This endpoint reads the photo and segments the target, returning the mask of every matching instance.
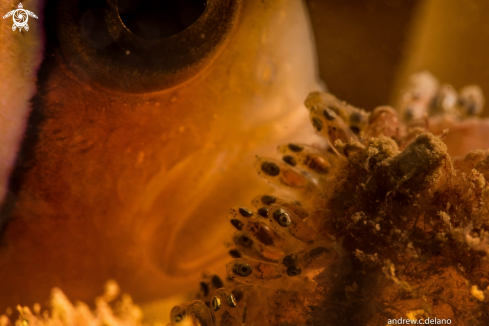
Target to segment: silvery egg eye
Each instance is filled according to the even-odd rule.
[[[221,301],[218,297],[214,296],[212,300],[212,310],[215,311],[219,310],[221,306]]]
[[[236,301],[233,295],[234,294],[229,294],[226,301],[227,301],[228,306],[233,308],[237,306]]]
[[[57,43],[68,67],[80,80],[112,90],[132,93],[153,92],[173,87],[190,79],[206,68],[219,53],[232,30],[236,20],[239,2],[231,0],[168,0],[164,1],[152,0],[53,0],[52,9],[47,12],[48,18],[56,22],[52,27],[57,35]]]

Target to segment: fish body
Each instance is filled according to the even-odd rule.
[[[1,170],[4,176],[0,189],[6,194],[2,207],[2,246],[0,252],[0,310],[19,303],[30,304],[46,300],[52,287],[60,287],[72,299],[90,301],[108,279],[114,279],[139,302],[167,296],[190,289],[202,270],[220,266],[227,258],[223,245],[230,227],[225,223],[227,206],[247,201],[259,190],[267,190],[251,169],[254,156],[273,148],[278,141],[289,138],[309,140],[307,114],[301,107],[307,92],[323,88],[317,77],[313,43],[304,6],[300,1],[239,1],[234,18],[221,49],[186,80],[159,90],[128,92],[86,78],[71,59],[74,52],[57,43],[65,34],[54,21],[47,25],[47,47],[29,119],[29,99],[34,93],[35,74],[30,75],[29,88],[20,102],[24,109],[14,120],[15,138],[2,140],[2,150],[9,155],[9,160]],[[42,46],[30,49],[15,48],[16,55],[38,54]],[[16,38],[3,28],[0,35],[14,45]],[[12,60],[2,64],[13,71],[19,68],[18,62]],[[15,103],[14,98],[2,95],[2,102]],[[0,87],[8,89],[10,84],[3,78]],[[28,34],[34,41],[36,36],[32,27]],[[77,31],[78,22],[74,21],[73,31]],[[26,124],[28,129],[20,147]],[[24,80],[19,79],[19,85],[28,85]],[[202,30],[203,39],[210,32]],[[7,105],[0,112],[5,115]]]

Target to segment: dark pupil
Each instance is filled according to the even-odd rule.
[[[241,244],[244,246],[250,246],[251,244],[251,240],[247,237],[246,236],[242,236],[240,240]]]
[[[360,129],[358,127],[354,126],[350,126],[350,130],[356,134],[359,134],[360,133]]]
[[[181,32],[193,24],[202,14],[206,6],[207,0],[118,0],[118,9],[120,17],[125,26],[133,33],[145,39],[157,39],[171,36]]]
[[[247,268],[246,267],[242,267],[242,272],[245,273],[247,272]]]

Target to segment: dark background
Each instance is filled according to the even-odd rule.
[[[389,103],[393,86],[399,66],[403,57],[403,52],[407,45],[407,39],[418,1],[414,0],[356,0],[342,1],[306,0],[308,6],[316,40],[320,73],[330,92],[354,105],[370,110],[377,106]]]
[[[457,89],[470,84],[480,85],[487,98],[489,91],[489,1],[483,0],[306,0],[309,9],[317,44],[320,74],[331,92],[354,105],[370,110],[380,105],[389,104],[393,105],[409,75],[420,70],[428,70],[442,82],[451,84]],[[483,115],[488,115],[487,104]]]

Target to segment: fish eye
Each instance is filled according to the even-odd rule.
[[[358,135],[359,133],[360,135],[360,129],[356,126],[352,125],[351,127],[350,125],[350,130],[354,133]]]
[[[232,294],[236,302],[240,302],[243,299],[244,295],[243,291],[234,289],[233,291],[232,289]]]
[[[236,219],[231,219],[231,223],[236,229],[240,231],[242,230],[244,225],[240,220]]]
[[[135,0],[93,0],[89,1],[75,0],[66,0],[57,2],[47,14],[48,18],[56,22],[54,28],[57,38],[54,42],[58,46],[66,65],[78,78],[91,84],[115,91],[134,93],[153,92],[174,87],[190,79],[205,69],[220,52],[233,29],[240,3],[230,0],[183,0],[179,1]]]
[[[211,281],[212,285],[216,288],[222,288],[224,285],[223,281],[221,279],[218,275],[213,275],[211,279]]]
[[[253,241],[248,237],[243,235],[239,237],[239,243],[245,247],[247,247],[251,246]]]
[[[335,120],[336,118],[336,113],[333,111],[327,108],[325,108],[323,112],[324,117],[328,120],[331,121]]]
[[[272,176],[276,176],[280,174],[280,170],[279,166],[272,162],[263,162],[260,169],[268,175]]]
[[[271,205],[276,202],[276,197],[269,195],[265,195],[263,196],[262,196],[261,200],[263,204],[267,205]]]
[[[183,319],[181,315],[180,314],[175,316],[174,315],[173,322],[174,323],[180,323]]]
[[[221,301],[218,297],[214,296],[212,300],[212,307],[213,311],[216,311],[220,309],[221,305]]]
[[[260,216],[266,218],[268,217],[269,208],[267,207],[262,207],[257,210],[259,211],[257,211]]]
[[[291,166],[295,166],[297,163],[296,159],[293,156],[287,155],[282,157],[283,161]]]
[[[242,263],[234,266],[234,273],[238,275],[243,276],[245,277],[250,275],[252,272],[252,268],[249,264],[243,263]]]
[[[234,294],[229,294],[229,296],[227,298],[227,302],[228,306],[229,306],[233,308],[237,306],[236,301],[233,295]]]
[[[291,223],[291,220],[289,214],[287,213],[282,209],[278,209],[273,212],[273,218],[278,222],[280,226],[284,227],[288,227]]]
[[[205,298],[209,293],[209,285],[205,282],[200,282],[200,288]]]
[[[289,149],[294,152],[301,152],[303,149],[303,147],[299,145],[291,143],[288,146]]]
[[[241,258],[242,256],[240,252],[238,251],[240,250],[234,249],[233,249],[228,252],[232,258]]]
[[[239,212],[241,216],[245,217],[249,217],[253,216],[253,212],[250,210],[246,208],[241,207],[240,209],[239,207]]]
[[[321,120],[316,117],[313,117],[312,119],[312,123],[316,130],[319,132],[322,130],[323,126],[323,124]]]
[[[301,268],[300,268],[296,266],[291,266],[287,268],[287,274],[290,276],[297,276],[301,274]]]
[[[203,0],[160,1],[156,0],[117,0],[117,7],[120,18],[123,24],[133,33],[145,39],[156,39],[163,38],[178,34],[193,24],[201,16],[205,9],[207,1]]]

